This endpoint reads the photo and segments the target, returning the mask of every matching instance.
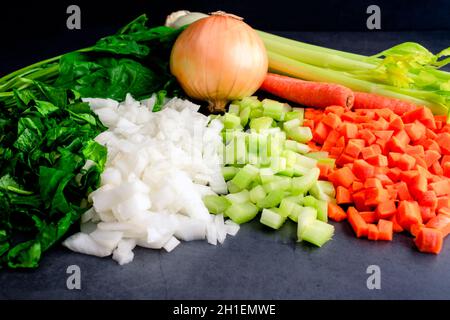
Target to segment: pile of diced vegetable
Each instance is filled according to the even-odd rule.
[[[277,230],[289,219],[298,224],[298,239],[320,246],[332,238],[334,227],[327,223],[328,211],[328,201],[332,201],[335,195],[334,187],[330,182],[319,179],[318,163],[334,163],[321,152],[312,152],[306,143],[312,139],[312,132],[309,127],[303,127],[304,108],[292,108],[287,104],[268,99],[260,101],[255,97],[249,97],[231,104],[227,113],[220,117],[224,124],[223,138],[225,143],[223,173],[230,193],[226,195],[209,195],[204,197],[204,201],[211,213],[222,214],[240,224],[253,220],[261,211],[260,223]]]
[[[371,240],[392,240],[393,232],[407,231],[415,237],[415,243],[419,250],[424,252],[437,253],[441,251],[443,240],[450,232],[450,124],[446,123],[446,116],[433,116],[429,109],[422,107],[399,115],[388,109],[361,109],[352,111],[344,108],[331,106],[323,110],[306,109],[304,125],[310,127],[313,132],[313,141],[308,145],[314,150],[320,150],[336,160],[336,170],[331,166],[319,164],[321,172],[320,176],[332,182],[336,188],[336,203],[348,207],[347,213],[336,205],[329,213],[330,218],[337,221],[347,219],[358,237],[366,237]]]

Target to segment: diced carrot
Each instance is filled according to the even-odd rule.
[[[425,150],[434,150],[438,152],[439,153],[441,153],[441,149],[439,145],[435,140],[430,139],[426,139],[422,142],[417,142],[425,148]]]
[[[438,182],[431,183],[430,186],[432,191],[433,190],[435,192],[436,196],[450,195],[450,181],[446,179]]]
[[[450,155],[443,155],[441,159],[441,166],[444,166],[445,163],[450,163]]]
[[[367,236],[368,234],[368,226],[366,222],[364,220],[359,214],[357,210],[353,207],[349,207],[347,211],[347,218],[358,238]]]
[[[402,154],[396,164],[398,168],[399,168],[402,170],[409,170],[413,169],[416,163],[416,162],[415,158],[407,154]]]
[[[392,168],[391,167],[387,173],[387,176],[394,182],[398,181],[401,173],[401,170],[399,168],[395,167]]]
[[[440,163],[436,161],[431,165],[430,172],[431,172],[436,175],[441,176],[444,174],[443,168],[441,167]]]
[[[334,171],[328,176],[329,181],[331,181],[335,186],[339,186],[339,185],[347,188],[350,187],[355,179],[354,175],[350,169],[346,167],[341,168]]]
[[[375,173],[375,178],[377,178],[382,184],[382,186],[392,185],[393,183],[393,182],[386,174],[382,173],[377,173],[376,175]]]
[[[392,216],[396,214],[397,210],[395,202],[392,200],[387,200],[389,201],[385,201],[378,204],[375,212],[376,212],[378,218],[381,219],[388,219],[392,217]]]
[[[435,218],[430,219],[426,224],[426,227],[435,229],[439,230],[443,233],[443,237],[446,237],[449,233],[450,235],[450,216],[448,216],[444,214],[439,214],[434,217]]]
[[[367,144],[370,145],[375,142],[376,138],[374,134],[369,130],[367,129],[363,129],[358,132],[359,139],[360,138],[366,141]]]
[[[414,121],[416,122],[406,124],[405,126],[405,130],[408,135],[412,141],[416,141],[418,140],[426,134],[426,128],[423,124],[418,121]]]
[[[307,143],[307,144],[311,150],[312,151],[320,151],[320,147],[313,141],[312,140]]]
[[[352,194],[352,198],[356,208],[360,211],[369,211],[371,210],[370,206],[366,205],[366,193],[364,189],[357,192],[355,192]]]
[[[329,155],[333,157],[334,158],[336,158],[340,156],[344,150],[344,147],[340,147],[334,146],[336,147],[331,147],[329,151]]]
[[[403,182],[399,182],[394,185],[396,188],[398,192],[398,199],[402,201],[405,200],[414,200],[409,192],[408,187],[406,183],[402,181]]]
[[[347,214],[346,213],[340,206],[335,204],[331,202],[329,202],[328,205],[328,217],[333,220],[339,222],[346,219],[347,218]]]
[[[388,141],[392,136],[394,133],[394,131],[392,130],[378,130],[373,132],[376,137],[382,140]]]
[[[361,139],[349,139],[349,140],[346,147],[345,148],[344,152],[348,155],[352,156],[354,158],[358,158],[362,148],[364,148],[365,145],[365,141]]]
[[[397,217],[395,214],[391,219],[390,221],[393,223],[393,230],[395,233],[399,233],[404,231],[404,230],[400,224],[399,225],[397,221]]]
[[[365,190],[365,197],[366,197],[365,201],[365,205],[368,206],[375,206],[382,202],[390,200],[389,199],[389,194],[386,189],[382,188],[369,188]]]
[[[443,242],[443,235],[441,231],[431,228],[425,227],[420,229],[414,241],[419,251],[428,253],[432,253],[437,254],[441,251]]]
[[[450,197],[447,196],[437,197],[437,202],[436,211],[438,211],[438,213],[441,208],[450,208]]]
[[[436,216],[435,212],[434,211],[431,207],[421,206],[420,207],[420,211],[423,223],[426,223],[431,219]]]
[[[381,188],[383,187],[381,181],[377,178],[368,178],[364,183],[364,188]]]
[[[336,200],[337,204],[347,204],[352,202],[352,198],[350,193],[348,189],[342,186],[337,186],[336,191]],[[354,182],[353,183],[354,185]]]
[[[445,162],[447,163],[441,164],[441,166],[443,170],[443,175],[447,177],[448,178],[450,178],[450,162]]]
[[[392,137],[394,137],[399,140],[401,144],[405,145],[405,146],[409,144],[411,140],[406,131],[404,130],[402,130],[398,132]]]
[[[354,192],[361,190],[364,188],[364,184],[362,182],[358,181],[354,181],[352,185],[352,188]]]
[[[419,200],[419,204],[423,206],[431,207],[432,208],[436,208],[437,206],[437,197],[435,192],[430,190],[431,191],[426,191],[424,192]]]
[[[346,110],[347,109],[341,106],[335,105],[337,106],[330,106],[326,107],[324,112],[327,114],[329,113],[333,113],[339,116],[340,118],[343,115]]]
[[[443,154],[445,154],[449,155],[450,153],[450,133],[446,132],[438,134],[438,135],[435,141],[441,148]]]
[[[310,128],[312,132],[314,132],[315,124],[314,120],[308,119],[304,119],[302,126],[307,127],[309,127]]]
[[[345,138],[346,137],[342,136],[336,141],[336,147],[345,147],[346,143],[345,145]]]
[[[374,241],[378,240],[379,236],[379,232],[378,227],[374,224],[368,224],[368,239],[370,240],[374,240]]]
[[[334,147],[337,141],[340,137],[340,136],[339,132],[335,130],[331,130],[323,143],[322,150],[324,151],[328,151],[333,147]]]
[[[398,195],[398,191],[394,185],[388,185],[387,184],[386,189],[389,195],[390,200],[397,200]]]
[[[332,129],[322,122],[319,122],[315,127],[313,134],[313,140],[321,144],[323,144],[328,136],[328,135],[331,130]]]
[[[400,201],[397,211],[397,222],[405,229],[409,230],[411,226],[415,224],[422,223],[422,220],[418,203],[414,201]]]
[[[424,174],[422,174],[418,172],[416,176],[415,174],[409,181],[404,181],[408,184],[408,188],[411,194],[417,198],[421,197],[427,190],[427,180]]]
[[[435,140],[437,138],[437,134],[433,131],[430,129],[426,128],[426,132],[425,136],[429,139]]]
[[[416,155],[423,156],[424,156],[424,147],[421,145],[407,145],[405,149],[405,153],[406,153],[412,156]]]
[[[364,180],[373,176],[374,174],[374,166],[371,165],[364,160],[360,159],[355,161],[354,160],[353,171],[354,175],[359,178],[359,179]]]
[[[378,236],[378,240],[392,241],[393,237],[393,222],[388,220],[382,219],[381,218],[378,222],[378,229],[379,233]]]
[[[362,158],[365,160],[370,157],[377,156],[375,155],[379,155],[383,152],[382,151],[381,147],[377,144],[372,144],[371,146],[365,147],[361,149]]]
[[[443,207],[439,209],[438,214],[441,214],[446,215],[450,217],[450,208],[448,207]]]
[[[429,109],[425,107],[421,107],[414,110],[407,112],[402,115],[402,119],[404,123],[411,123],[417,120],[418,120],[427,127],[431,129],[436,129],[435,120],[433,115]]]
[[[316,164],[317,168],[319,168],[320,172],[319,178],[322,179],[327,179],[328,177],[328,175],[331,170],[331,166],[328,164],[320,163],[320,162]]]
[[[359,212],[359,213],[362,218],[363,218],[366,223],[374,223],[378,221],[378,219],[377,214],[373,211],[363,211]]]
[[[334,129],[338,128],[341,124],[342,122],[338,115],[337,115],[333,113],[327,113],[322,119],[322,123]]]
[[[356,138],[358,134],[358,129],[356,125],[356,124],[345,122],[347,123],[343,123],[341,127],[341,134],[345,136],[347,139]],[[344,119],[345,113],[343,116],[343,121]]]
[[[406,146],[406,144],[401,141],[396,137],[394,136],[387,142],[386,146],[390,152],[399,152],[404,153]]]
[[[404,129],[404,123],[401,117],[396,116],[390,121],[389,125],[389,129],[394,131],[396,132],[400,131]]]
[[[416,236],[417,236],[420,230],[425,227],[425,225],[421,223],[419,223],[411,225],[410,230],[411,235]]]
[[[336,161],[336,165],[341,166],[341,167],[347,164],[352,163],[355,161],[355,160],[356,159],[351,156],[344,153],[342,153]]]

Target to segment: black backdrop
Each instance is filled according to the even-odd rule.
[[[381,31],[418,30],[450,30],[450,0],[297,0],[197,0],[193,1],[183,0],[129,0],[121,1],[89,0],[39,0],[31,1],[17,0],[15,1],[2,1],[0,8],[0,74],[13,70],[25,64],[61,53],[87,46],[100,37],[109,34],[138,15],[145,12],[149,15],[152,24],[162,24],[167,14],[175,10],[184,9],[195,11],[209,12],[221,9],[241,16],[255,28],[274,31],[278,30],[307,31],[366,31],[367,7],[373,3],[381,7]],[[69,31],[66,27],[66,9],[71,3],[81,6],[82,29]]]

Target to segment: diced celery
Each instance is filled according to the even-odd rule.
[[[316,205],[317,199],[310,195],[303,197],[302,202],[301,204],[306,207],[309,207],[316,208]]]
[[[225,180],[228,181],[232,179],[238,172],[239,170],[240,169],[232,166],[227,166],[222,168],[222,174]]]
[[[319,151],[315,152],[311,152],[304,155],[306,156],[317,160],[321,159],[325,159],[328,158],[328,152],[324,151]]]
[[[296,111],[290,111],[286,113],[284,121],[285,119],[285,121],[289,121],[295,119],[301,120],[300,119],[300,112]],[[299,122],[299,125],[303,124],[302,123],[302,122],[303,121]]]
[[[260,220],[261,223],[274,229],[278,229],[282,226],[286,219],[286,217],[284,217],[276,212],[270,209],[263,209]]]
[[[283,129],[287,132],[292,129],[297,128],[295,127],[300,127],[300,120],[298,118],[294,118],[294,119],[284,122],[283,127]]]
[[[336,167],[335,166],[336,159],[331,158],[328,158],[324,159],[318,159],[318,161],[316,162],[330,166],[332,168]]]
[[[286,169],[286,158],[277,156],[273,156],[271,159],[271,163],[270,166],[273,171],[273,172],[277,173]]]
[[[281,202],[279,207],[280,211],[280,212],[284,217],[288,217],[294,211],[296,207],[299,207],[299,205],[294,201],[288,198],[284,198]]]
[[[298,218],[303,209],[304,208],[300,205],[296,204],[293,208],[291,212],[289,213],[288,218],[297,223],[298,223]]]
[[[240,112],[240,106],[237,104],[233,104],[233,103],[229,105],[228,113],[238,116],[239,116]]]
[[[283,149],[282,156],[286,158],[286,165],[289,167],[293,167],[297,162],[297,153],[291,150],[284,150]]]
[[[282,177],[280,176],[278,177],[283,179],[278,179],[274,181],[262,185],[264,189],[267,193],[269,193],[276,190],[281,190],[286,191],[290,189],[291,189],[291,179],[288,177]]]
[[[250,200],[250,194],[248,190],[243,190],[241,191],[236,193],[232,193],[225,195],[225,198],[231,202],[232,204],[237,203],[242,203],[249,202]]]
[[[299,118],[302,124],[303,124],[304,118],[304,113],[305,109],[304,108],[300,108],[296,107],[297,108],[293,108],[292,111],[294,112],[298,112],[299,114]]]
[[[262,108],[262,102],[258,100],[259,99],[255,96],[250,96],[252,97],[246,97],[242,99],[239,103],[241,106],[242,107],[250,107],[251,109]]]
[[[236,163],[236,146],[234,142],[231,142],[231,143],[225,146],[225,151],[223,154],[224,158],[223,160],[224,164],[226,164],[231,165]]]
[[[242,191],[242,189],[233,184],[231,180],[227,182],[227,187],[229,192],[232,193],[237,193],[241,191]]]
[[[278,121],[283,121],[286,112],[284,107],[282,103],[269,99],[264,99],[262,102],[264,111],[262,115],[270,117]]]
[[[257,206],[261,208],[269,208],[278,206],[285,195],[283,190],[274,190],[267,194],[267,196],[263,199],[262,199],[257,202]]]
[[[288,138],[290,138],[298,142],[303,143],[310,141],[312,138],[312,132],[310,128],[308,127],[297,127],[288,131],[287,134]]]
[[[328,220],[328,202],[324,200],[318,200],[316,201],[316,205],[315,207],[317,211],[317,219],[323,221],[323,222],[327,222]]]
[[[311,170],[308,168],[306,168],[300,165],[296,164],[293,167],[294,178],[295,177],[303,176]]]
[[[335,189],[333,183],[326,181],[320,180],[316,183],[320,190],[327,195],[332,198],[336,197],[335,196]]]
[[[292,140],[286,140],[284,144],[285,149],[295,152],[299,153],[304,154],[308,153],[311,150],[309,146],[305,144]]]
[[[303,235],[307,227],[315,221],[316,221],[317,217],[317,212],[314,208],[308,207],[301,207],[299,213],[298,211],[297,220],[298,218],[297,235],[298,241],[302,241]]]
[[[241,135],[236,136],[235,140],[236,158],[236,163],[239,164],[246,164],[247,162],[247,152],[246,135],[243,134]]]
[[[249,114],[250,119],[259,118],[263,116],[263,109],[262,107],[260,108],[252,108],[250,112],[250,116]]]
[[[316,168],[317,162],[317,160],[307,157],[303,155],[297,154],[296,157],[296,163],[306,168]]]
[[[291,195],[285,198],[286,199],[297,204],[301,205],[304,197],[303,195]]]
[[[224,117],[223,118],[224,128],[226,129],[230,129],[241,128],[240,123],[241,123],[241,119],[237,115],[230,113],[225,113]]]
[[[248,163],[254,165],[258,166],[260,162],[260,159],[257,153],[258,152],[249,152],[247,155],[248,160],[247,158]]]
[[[305,227],[302,233],[302,240],[313,244],[320,247],[331,239],[334,233],[334,226],[319,220],[316,220]]]
[[[233,184],[242,189],[244,189],[248,187],[253,180],[257,177],[259,173],[259,169],[251,164],[247,164],[236,174],[232,180],[231,180]]]
[[[249,120],[250,112],[251,112],[251,108],[249,107],[245,107],[243,108],[242,108],[239,114],[239,116],[241,120],[241,126],[244,127],[246,126]]]
[[[314,184],[318,179],[320,174],[320,170],[317,168],[313,168],[308,171],[304,176],[292,178],[292,193],[295,194],[305,194]]]
[[[287,165],[286,169],[279,171],[277,174],[289,177],[293,177],[294,175],[294,171],[293,167],[288,167]]]
[[[287,103],[283,103],[283,110],[286,114],[287,113],[292,111],[292,107]]]
[[[275,176],[273,170],[270,168],[261,168],[259,171],[260,177],[262,184],[265,184],[273,181]]]
[[[261,185],[257,185],[259,186],[256,186],[250,190],[250,200],[255,204],[266,197],[266,192],[264,189]]]
[[[247,203],[235,203],[230,206],[225,212],[226,216],[236,223],[241,224],[249,221],[253,219],[258,213],[259,209],[254,204],[250,202],[245,202]]]
[[[207,195],[203,197],[203,201],[209,212],[215,214],[220,214],[225,212],[227,208],[231,205],[230,201],[224,197],[216,195]]]
[[[255,132],[260,132],[268,129],[271,128],[273,121],[273,119],[269,117],[263,117],[265,116],[257,118],[252,118],[250,121],[250,127],[251,129],[257,131]]]

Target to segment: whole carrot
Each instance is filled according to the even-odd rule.
[[[398,99],[381,96],[376,94],[360,92],[354,92],[354,109],[381,109],[386,108],[391,110],[398,115],[402,115],[407,112],[417,109],[419,106],[410,102],[405,101]]]
[[[350,108],[352,107],[354,99],[354,95],[351,90],[341,85],[328,83],[305,81],[299,79],[268,73],[260,89],[287,100],[307,106],[323,108],[334,105],[342,106]]]

